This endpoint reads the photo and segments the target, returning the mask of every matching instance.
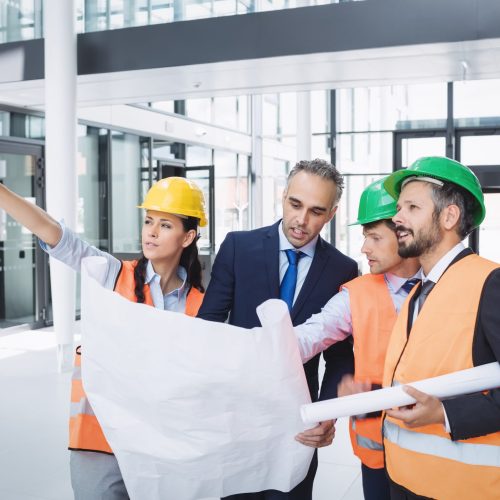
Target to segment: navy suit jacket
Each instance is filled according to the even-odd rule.
[[[223,322],[229,317],[229,323],[249,329],[261,325],[256,312],[257,306],[271,298],[279,298],[279,221],[271,226],[249,231],[232,232],[227,235],[219,250],[213,266],[211,277],[198,317],[208,320]],[[302,324],[313,314],[318,313],[330,298],[338,292],[340,285],[358,276],[357,263],[340,252],[320,237],[316,246],[314,258],[302,287],[291,312],[291,318],[294,325]],[[341,376],[347,372],[353,373],[353,359],[352,344],[348,340],[334,345],[325,352],[325,359],[327,363],[326,375],[329,380],[323,379],[323,389],[327,392],[329,397],[335,397],[337,384]],[[312,400],[317,400],[319,354],[304,365]]]

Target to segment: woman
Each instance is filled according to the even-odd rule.
[[[103,256],[107,263],[107,273],[104,286],[117,292],[132,301],[148,304],[160,309],[182,312],[195,317],[202,302],[204,289],[201,282],[201,270],[196,243],[198,226],[205,226],[207,222],[203,194],[197,185],[183,178],[172,177],[158,181],[149,191],[141,207],[146,210],[142,231],[142,256],[136,261],[122,261],[88,244],[45,212],[0,184],[0,207],[37,236],[41,241],[41,245],[51,256],[64,262],[79,272],[82,258],[89,256]],[[80,345],[76,350],[71,399],[70,422],[71,480],[76,500],[125,500],[129,498],[115,457],[107,442],[83,390],[80,371],[82,350]]]

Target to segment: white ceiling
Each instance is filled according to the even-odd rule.
[[[475,80],[479,79],[500,78],[500,38],[469,42],[432,44],[281,57],[135,71],[121,72],[78,77],[78,107],[93,106],[212,96],[263,93],[332,88],[369,86],[437,81]],[[44,98],[44,80],[0,83],[0,102],[21,107],[43,108]]]

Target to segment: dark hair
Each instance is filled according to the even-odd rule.
[[[338,204],[342,195],[344,185],[344,181],[342,176],[333,164],[318,158],[311,161],[304,160],[297,162],[288,175],[287,185],[295,175],[301,171],[316,175],[326,180],[332,181],[336,186],[336,194],[334,206]]]
[[[365,224],[362,225],[363,229],[369,230],[374,228],[380,224],[383,223],[393,232],[396,234],[396,224],[390,219],[383,219],[375,221]]]
[[[190,287],[193,287],[204,293],[205,290],[202,284],[202,273],[201,264],[198,257],[197,238],[195,238],[189,246],[184,249],[181,255],[179,265],[183,266],[186,270],[187,274],[186,280]],[[142,253],[134,270],[135,286],[134,292],[138,303],[145,303],[144,287],[148,260]],[[198,227],[199,219],[194,217],[189,217],[185,218],[181,217],[181,219],[185,233],[191,230],[197,231]]]
[[[474,215],[476,207],[476,201],[472,194],[460,186],[456,184],[444,181],[443,186],[431,184],[431,195],[435,206],[433,216],[437,221],[443,209],[450,205],[457,205],[460,211],[460,218],[456,230],[462,240],[474,229]]]

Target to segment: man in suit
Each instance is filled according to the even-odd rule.
[[[401,257],[418,257],[422,266],[422,285],[414,288],[402,309],[391,335],[385,362],[384,385],[410,384],[414,381],[500,361],[500,264],[481,258],[463,245],[462,241],[485,217],[484,197],[478,180],[469,168],[451,159],[440,157],[426,157],[418,160],[408,169],[397,171],[386,179],[384,187],[394,198],[398,198],[397,213],[393,218],[398,236],[399,253]],[[417,401],[412,407],[388,410],[383,427],[386,467],[391,485],[391,499],[396,500],[430,498],[449,499],[498,498],[500,479],[500,389],[454,397],[443,401],[408,386],[405,390]]]
[[[221,246],[214,264],[210,282],[198,315],[202,319],[224,322],[229,317],[230,324],[247,328],[252,328],[260,325],[255,308],[267,299],[280,297],[288,303],[293,324],[301,324],[313,314],[318,313],[328,300],[338,292],[340,286],[358,275],[357,264],[321,238],[318,234],[334,216],[343,190],[343,179],[334,166],[323,160],[299,161],[290,172],[283,198],[283,219],[271,226],[250,231],[234,232],[228,234]],[[352,345],[348,339],[331,347],[325,357],[326,370],[322,388],[331,397],[336,397],[337,384],[345,373],[353,373],[353,358]],[[316,453],[305,480],[290,492],[269,491],[231,496],[231,500],[307,500],[312,498],[312,486],[317,467]],[[315,428],[301,434],[296,438],[305,445],[318,447],[330,444],[334,434],[333,421],[321,423]],[[319,354],[304,365],[305,372],[312,400],[317,400],[319,387],[318,378]]]

